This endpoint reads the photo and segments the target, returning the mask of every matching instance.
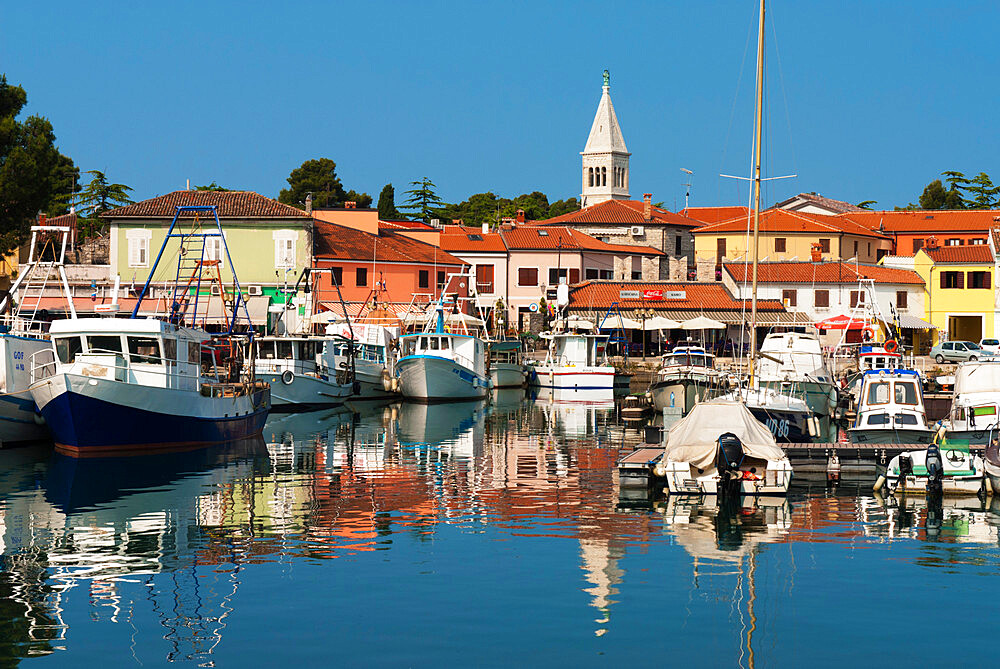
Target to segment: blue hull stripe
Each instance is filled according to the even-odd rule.
[[[169,414],[123,406],[72,392],[64,392],[47,403],[41,411],[51,431],[58,451],[73,455],[107,455],[125,451],[146,452],[193,447],[242,439],[260,434],[268,413],[264,408],[247,415],[225,418],[204,418]]]

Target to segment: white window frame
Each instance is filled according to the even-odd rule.
[[[204,260],[218,260],[220,269],[225,267],[225,254],[223,241],[226,235],[226,231],[223,231],[223,236],[214,235],[207,235],[205,238],[205,249],[203,257]],[[217,245],[217,249],[212,249],[213,245]]]
[[[151,229],[141,228],[126,229],[127,263],[128,268],[148,268],[150,265],[150,250],[152,233]],[[144,254],[144,258],[139,257]]]
[[[293,230],[278,230],[273,233],[274,247],[274,263],[276,269],[295,268],[297,259],[297,248],[298,232]],[[290,252],[290,257],[285,253]]]

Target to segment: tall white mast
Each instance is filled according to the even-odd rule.
[[[754,362],[757,351],[757,284],[758,272],[760,201],[761,179],[762,108],[763,100],[765,0],[760,0],[758,48],[757,57],[756,97],[755,131],[754,142],[754,204],[752,283],[751,336],[751,348],[749,358],[749,385],[753,386]]]

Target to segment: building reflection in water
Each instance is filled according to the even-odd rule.
[[[7,656],[15,658],[54,652],[72,644],[73,631],[65,623],[67,602],[83,592],[93,621],[127,625],[153,617],[158,629],[136,624],[131,640],[138,654],[160,648],[168,660],[190,659],[206,664],[222,640],[240,588],[257,564],[335,558],[392,548],[392,534],[432,535],[446,525],[463,532],[494,532],[519,538],[552,537],[576,541],[581,590],[588,597],[596,636],[610,630],[627,576],[627,554],[667,540],[691,555],[692,589],[709,593],[709,581],[724,579],[725,596],[737,598],[743,666],[751,654],[755,564],[766,546],[793,542],[915,539],[942,542],[996,542],[996,516],[979,502],[928,509],[925,500],[887,501],[862,496],[806,495],[802,501],[758,500],[738,508],[720,507],[714,499],[670,499],[639,511],[619,511],[612,473],[618,456],[638,443],[639,435],[620,427],[613,403],[572,403],[498,391],[489,403],[360,405],[346,410],[275,416],[266,425],[263,439],[182,454],[94,461],[58,457],[38,448],[0,452],[2,572],[0,594],[7,606]]]

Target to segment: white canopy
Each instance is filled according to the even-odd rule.
[[[992,362],[977,361],[975,362],[967,362],[959,365],[955,374],[955,395],[979,392],[1000,392],[1000,363]]]
[[[661,316],[656,316],[645,321],[645,330],[662,330],[677,329],[681,327],[681,323]]]
[[[579,316],[574,314],[569,316],[566,320],[566,328],[573,328],[589,330],[594,329],[594,324],[590,321],[586,320]]]
[[[681,462],[687,462],[699,468],[706,469],[714,467],[717,453],[717,442],[720,436],[726,433],[733,433],[742,441],[744,453],[748,456],[766,460],[781,460],[787,458],[766,426],[759,422],[741,401],[712,400],[696,404],[689,414],[674,425],[668,432],[664,455],[666,459]]]
[[[699,316],[680,323],[679,328],[687,330],[725,329],[726,325],[718,321],[703,316]]]
[[[602,322],[599,329],[624,329],[629,330],[642,329],[642,324],[638,321],[615,314],[608,317]]]
[[[444,316],[444,321],[446,325],[452,325],[463,324],[468,328],[481,328],[485,326],[485,323],[482,319],[460,312],[456,314],[445,309]],[[406,314],[402,320],[407,325],[411,325],[416,324],[420,325],[425,324],[429,321],[433,322],[436,318],[436,308],[434,307],[425,312],[411,312]]]

